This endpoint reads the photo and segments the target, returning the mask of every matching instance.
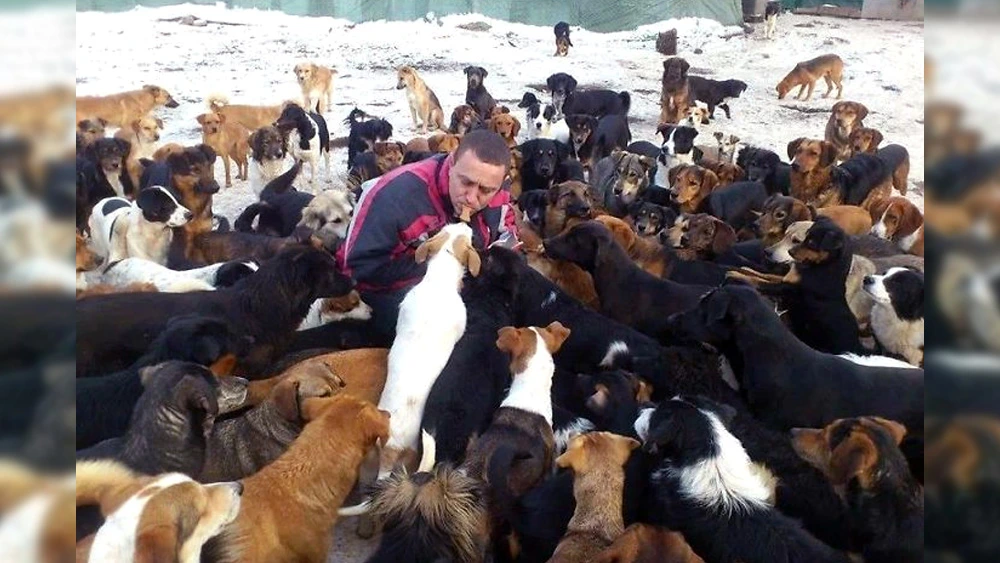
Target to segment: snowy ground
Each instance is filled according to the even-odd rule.
[[[633,102],[630,116],[633,138],[655,141],[663,57],[653,49],[657,32],[677,27],[680,54],[692,64],[691,73],[718,79],[736,78],[748,82],[749,90],[732,104],[733,120],[726,120],[721,110],[703,135],[720,130],[784,154],[787,141],[803,136],[822,138],[832,99],[821,99],[822,85],[811,102],[777,101],[774,86],[797,62],[834,51],[846,61],[844,99],[862,102],[872,111],[865,123],[882,131],[887,142],[905,145],[911,153],[911,197],[922,205],[923,157],[923,23],[870,21],[787,15],[779,19],[777,40],[765,41],[761,25],[749,33],[708,20],[687,19],[661,22],[632,31],[603,34],[573,29],[574,47],[567,58],[555,58],[552,29],[493,20],[476,15],[451,16],[429,22],[374,22],[356,25],[343,20],[289,16],[272,12],[185,5],[113,14],[86,12],[77,14],[77,90],[80,95],[114,93],[151,83],[166,87],[181,104],[179,108],[159,110],[165,122],[163,142],[200,143],[200,130],[194,118],[204,111],[204,97],[213,92],[226,92],[233,103],[272,104],[299,96],[291,67],[304,58],[337,68],[333,107],[326,116],[333,136],[347,135],[342,120],[354,105],[391,121],[398,140],[406,141],[414,135],[404,92],[395,89],[397,66],[412,64],[440,98],[447,114],[465,98],[464,66],[479,65],[490,71],[485,84],[496,99],[521,117],[515,105],[525,91],[541,92],[546,78],[554,72],[570,72],[582,86],[630,90]],[[361,561],[375,544],[353,540],[353,522],[340,527],[332,561]],[[216,195],[215,210],[232,218],[255,198],[244,182],[234,180],[234,187]],[[213,22],[202,28],[157,20],[190,14]],[[334,152],[332,184],[345,175],[346,149]],[[485,22],[469,30],[457,26]],[[217,165],[217,176],[223,180],[222,165]]]

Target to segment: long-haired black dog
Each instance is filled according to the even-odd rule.
[[[259,201],[251,204],[244,209],[234,223],[234,229],[239,232],[251,232],[276,237],[290,236],[298,225],[302,217],[302,210],[314,199],[312,194],[296,190],[291,186],[302,167],[302,161],[298,160],[291,168],[268,183],[261,192]],[[258,220],[256,229],[253,224],[254,219]]]
[[[790,174],[791,168],[789,164],[782,161],[778,154],[769,150],[751,146],[746,146],[738,154],[735,163],[746,171],[748,181],[760,182],[764,185],[769,195],[780,194],[789,196],[790,186]]]
[[[355,166],[357,156],[368,151],[372,151],[375,143],[388,140],[393,135],[393,126],[387,120],[375,117],[355,107],[344,121],[350,128],[348,140],[348,156],[347,167],[349,171]]]

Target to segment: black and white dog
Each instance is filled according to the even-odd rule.
[[[694,140],[699,134],[694,127],[665,124],[660,126],[656,131],[663,136],[663,142],[657,160],[657,166],[654,184],[658,186],[666,188],[670,187],[668,175],[670,169],[681,164],[694,164],[696,159],[696,152]]]
[[[348,140],[348,171],[352,170],[358,163],[357,159],[359,155],[373,150],[375,143],[389,140],[393,134],[393,127],[390,122],[367,113],[355,106],[344,122],[350,129]]]
[[[720,81],[691,75],[687,78],[689,82],[689,98],[706,104],[710,118],[714,119],[716,106],[723,109],[726,115],[727,119],[731,119],[729,101],[740,96],[747,88],[747,84],[739,80],[732,79]]]
[[[780,0],[769,0],[766,6],[764,15],[766,24],[765,31],[765,39],[773,39],[776,31],[777,18],[781,11],[782,10]]]
[[[285,158],[288,152],[285,136],[275,126],[266,126],[260,128],[251,134],[249,141],[251,155],[249,168],[250,172],[250,182],[251,188],[258,196],[266,184],[279,176],[285,168]]]
[[[555,73],[547,78],[546,84],[552,95],[552,102],[558,116],[573,114],[584,114],[599,118],[612,114],[627,115],[630,109],[631,97],[628,91],[616,92],[605,89],[598,89],[582,91],[576,90],[578,84],[575,78],[566,73]]]
[[[317,113],[307,111],[295,104],[287,104],[274,125],[287,137],[288,149],[294,159],[308,163],[310,167],[310,188],[315,192],[316,186],[317,169],[320,157],[324,158],[326,176],[330,175],[330,140],[329,133],[325,119]]]
[[[655,409],[643,409],[635,423],[635,431],[644,444],[642,449],[656,460],[656,467],[650,476],[651,491],[655,491],[651,516],[654,522],[682,533],[694,551],[709,561],[721,563],[758,563],[778,561],[847,563],[851,559],[829,547],[805,531],[799,523],[776,510],[773,505],[775,479],[766,468],[754,464],[741,443],[728,428],[737,413],[733,408],[702,397],[678,396],[661,404]]]
[[[872,298],[874,303],[871,315],[871,327],[879,344],[889,353],[901,356],[913,365],[921,365],[923,359],[924,337],[924,277],[922,273],[907,268],[893,267],[881,275],[871,275],[864,278],[862,287]]]
[[[105,264],[129,257],[141,258],[164,265],[172,238],[172,228],[185,225],[192,217],[192,213],[178,201],[171,191],[161,186],[153,186],[140,191],[134,203],[124,198],[115,197],[103,199],[95,205],[89,220],[89,224],[94,252],[105,258]]]
[[[525,121],[528,139],[544,138],[557,140],[566,144],[570,143],[570,130],[563,117],[558,117],[554,106],[550,104],[542,104],[532,92],[526,92],[517,106],[525,109]]]

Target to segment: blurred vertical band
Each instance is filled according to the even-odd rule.
[[[995,124],[1000,123],[1000,67],[996,63],[1000,50],[1000,3],[982,0],[962,2],[927,2],[925,26],[926,71],[925,142],[926,148],[925,225],[927,287],[925,325],[926,358],[925,491],[925,540],[927,561],[1000,561],[1000,246],[1000,131]]]
[[[0,561],[66,561],[73,557],[75,534],[72,504],[75,430],[75,321],[73,311],[73,277],[69,272],[74,250],[75,167],[74,150],[74,15],[72,3],[18,1],[0,3]]]

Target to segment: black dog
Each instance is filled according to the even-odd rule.
[[[254,338],[254,347],[241,374],[250,373],[279,356],[316,298],[344,295],[353,287],[353,282],[338,271],[334,258],[326,252],[306,247],[297,247],[284,250],[273,259],[263,264],[258,272],[232,288],[206,292],[180,293],[127,293],[96,296],[77,300],[78,341],[78,373],[85,375],[105,373],[126,367],[140,357],[173,317],[194,311],[227,319],[240,335]]]
[[[861,205],[873,190],[887,182],[897,169],[905,162],[908,170],[909,152],[902,146],[893,144],[879,149],[875,154],[867,153],[857,153],[831,170],[831,181],[841,194],[841,203],[847,205]]]
[[[465,103],[475,109],[483,121],[490,119],[493,111],[497,104],[495,100],[486,89],[483,82],[488,75],[488,73],[484,68],[476,66],[466,66],[464,72],[467,78],[467,87],[465,99]]]
[[[582,91],[577,91],[577,80],[570,75],[565,73],[557,73],[548,77],[546,84],[552,95],[553,105],[558,115],[584,114],[599,118],[608,115],[627,115],[630,109],[631,97],[627,91],[615,92],[611,90],[601,89]]]
[[[699,296],[707,291],[708,287],[679,284],[669,280],[660,279],[638,267],[614,239],[610,231],[601,222],[589,221],[577,225],[557,237],[546,239],[544,243],[546,254],[552,258],[571,261],[590,273],[600,300],[601,312],[612,319],[619,321],[655,338],[665,338],[665,320],[670,314],[686,310],[696,303]]]
[[[138,370],[170,360],[177,360],[191,362],[205,366],[212,366],[226,355],[243,355],[251,343],[237,337],[223,320],[191,314],[172,318],[164,330],[152,343],[148,351],[128,369],[107,376],[78,379],[76,386],[77,424],[76,449],[85,448],[106,439],[122,436],[128,428],[128,422],[136,402],[143,392]]]
[[[553,184],[561,182],[560,175],[560,169],[562,165],[570,156],[570,148],[565,144],[549,139],[534,139],[525,142],[518,147],[522,156],[521,171],[522,191],[539,190],[548,190]]]
[[[349,171],[356,165],[357,157],[363,153],[372,151],[375,143],[389,140],[393,133],[393,126],[387,120],[372,117],[356,107],[343,122],[351,127],[348,139],[348,156],[347,167]]]
[[[893,368],[875,358],[865,363],[857,357],[837,356],[816,351],[795,337],[785,326],[774,311],[751,287],[725,286],[704,296],[693,309],[670,318],[667,324],[677,334],[714,345],[733,346],[743,367],[739,377],[742,390],[755,416],[774,428],[785,430],[796,427],[819,428],[839,418],[872,415],[899,421],[914,433],[920,433],[923,426],[923,370],[906,366],[903,362],[892,362]]]
[[[782,161],[778,154],[772,151],[752,146],[748,146],[743,148],[737,156],[736,163],[747,173],[747,180],[763,183],[769,195],[779,194],[788,196],[790,192],[790,175],[791,169],[790,165]]]
[[[237,377],[218,378],[208,369],[197,364],[177,361],[169,361],[142,369],[139,374],[144,390],[135,407],[127,432],[123,437],[110,439],[77,453],[78,459],[114,458],[137,471],[151,475],[174,471],[197,476],[204,462],[206,442],[217,416],[240,408],[246,400],[247,381]]]
[[[709,561],[759,563],[775,561],[797,561],[849,563],[847,555],[834,550],[807,533],[797,521],[785,515],[770,504],[774,483],[769,483],[756,473],[742,444],[729,430],[737,414],[733,408],[705,398],[681,395],[663,403],[647,418],[640,417],[636,424],[645,451],[658,460],[650,478],[653,495],[650,518],[653,522],[681,532],[694,550]]]
[[[641,236],[653,236],[659,234],[663,229],[671,227],[679,214],[672,208],[645,201],[639,200],[631,204],[628,208],[628,216],[631,220],[637,233]]]
[[[731,119],[730,108],[728,104],[729,99],[738,98],[747,88],[747,84],[741,81],[732,79],[721,81],[689,75],[689,99],[704,102],[708,107],[710,119],[714,117],[716,107],[722,108],[725,112],[727,118]]]
[[[758,213],[763,209],[763,205],[769,195],[765,187],[761,182],[745,181],[735,183],[716,189],[705,198],[703,205],[705,211],[729,224],[738,233],[744,229],[752,229]]]
[[[580,162],[591,166],[601,159],[610,155],[614,149],[625,149],[632,140],[627,117],[623,115],[608,115],[598,119],[585,114],[574,114],[565,116],[566,124],[570,129],[573,148],[576,157]]]
[[[302,211],[312,200],[314,195],[296,190],[292,185],[302,166],[302,161],[298,160],[290,169],[268,183],[261,192],[259,201],[247,206],[235,221],[233,227],[237,232],[249,232],[276,237],[286,237],[292,235],[302,218]],[[258,221],[257,228],[253,227],[254,218]]]
[[[131,145],[128,140],[112,138],[100,138],[84,148],[82,156],[77,156],[77,225],[80,230],[86,227],[93,206],[99,201],[108,197],[121,196],[134,197],[137,191],[126,169],[126,161]]]

